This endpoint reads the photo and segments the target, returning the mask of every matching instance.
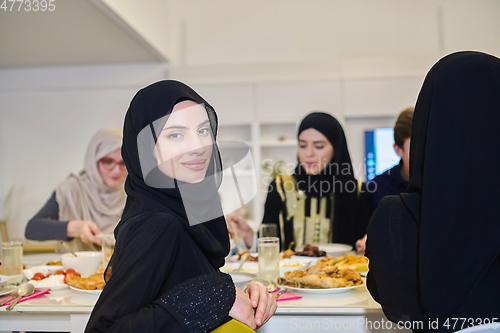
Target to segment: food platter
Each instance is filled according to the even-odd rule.
[[[71,286],[68,287],[71,288],[71,289],[79,292],[83,292],[87,293],[100,295],[102,291],[103,290],[90,290],[82,289]]]
[[[292,291],[300,293],[315,294],[333,294],[346,292],[354,289],[364,285],[363,282],[362,284],[354,286],[343,287],[337,288],[317,289],[315,288],[304,288],[292,287],[284,285],[279,285],[277,286],[281,288],[285,288],[289,291]]]

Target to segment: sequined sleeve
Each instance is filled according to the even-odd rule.
[[[179,322],[183,322],[190,332],[208,332],[225,322],[228,318],[228,314],[234,303],[236,295],[235,287],[230,275],[218,272],[204,275],[188,280],[178,285],[163,296],[160,299],[169,310],[170,313],[174,314]]]

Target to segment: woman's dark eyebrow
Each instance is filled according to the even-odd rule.
[[[174,126],[170,126],[165,128],[163,128],[162,132],[163,130],[174,129],[189,129],[188,127],[184,126],[176,125],[172,125]],[[206,121],[204,121],[197,126],[198,127],[199,127],[209,122],[208,118]]]
[[[209,119],[208,119],[204,121],[197,126],[199,127],[205,124],[209,123]]]
[[[326,142],[323,140],[319,141],[313,141],[313,144],[323,144]],[[307,141],[303,140],[299,140],[301,139],[297,140],[300,142],[298,143],[307,143]]]

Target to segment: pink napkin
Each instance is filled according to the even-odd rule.
[[[41,296],[46,294],[50,294],[50,289],[45,289],[34,293],[31,295],[23,297],[17,302],[20,303],[27,300]],[[4,306],[6,306],[12,303],[15,299],[15,298],[11,300],[4,304]],[[11,295],[0,299],[0,302],[5,299],[12,296],[13,295]]]
[[[298,295],[297,295],[287,291],[283,293],[278,297],[277,301],[281,301],[292,300],[300,299],[303,297]],[[269,294],[274,295],[278,292],[279,292],[280,288],[277,289],[277,290]]]

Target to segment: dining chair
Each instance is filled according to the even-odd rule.
[[[234,319],[232,319],[232,320],[220,326],[211,332],[214,333],[254,333],[254,331],[248,326]]]
[[[500,331],[500,323],[496,322],[493,323],[480,325],[471,327],[454,332],[457,333],[477,333],[490,331],[489,332],[496,330]]]

